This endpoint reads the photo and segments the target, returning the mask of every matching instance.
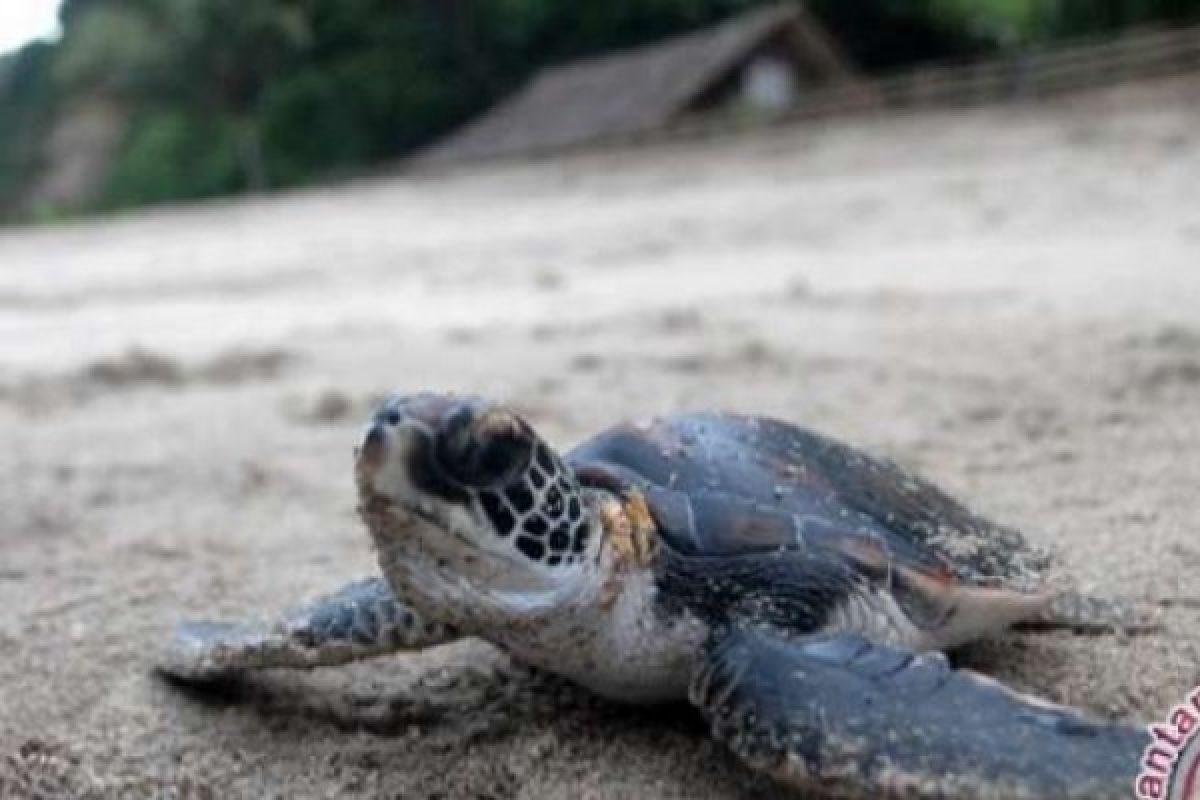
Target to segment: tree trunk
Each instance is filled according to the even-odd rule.
[[[252,116],[239,119],[236,124],[236,139],[237,157],[246,192],[258,193],[269,189],[263,153],[261,132],[258,120]]]

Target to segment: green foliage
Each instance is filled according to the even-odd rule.
[[[114,207],[204,197],[234,191],[301,184],[397,156],[434,138],[514,89],[542,66],[649,42],[756,6],[765,0],[241,0],[65,0],[60,13],[65,33],[60,44],[32,46],[0,62],[0,207],[31,174],[56,109],[74,98],[101,95],[127,111],[131,122],[100,205]],[[1154,21],[1195,18],[1199,0],[811,0],[807,4],[857,62],[871,70]]]
[[[68,41],[59,49],[54,66],[54,76],[58,84],[68,92],[91,92],[137,96],[149,94],[161,69],[171,61],[172,55],[169,43],[155,30],[151,20],[135,8],[125,5],[113,4],[97,6],[76,21]]]
[[[148,112],[131,126],[132,133],[111,173],[102,206],[115,207],[208,197],[242,189],[245,185],[237,159],[237,132],[228,121],[168,109]]]
[[[57,99],[50,78],[50,64],[53,52],[51,46],[44,43],[34,43],[0,60],[0,217],[11,211],[7,207],[19,189],[40,163],[39,146],[45,135]]]
[[[307,178],[314,164],[330,169],[348,167],[366,160],[369,154],[369,128],[357,103],[349,102],[342,92],[346,87],[334,72],[308,68],[268,89],[263,99],[261,111],[267,174],[271,183],[282,185],[299,182]]]
[[[939,12],[951,19],[962,20],[984,35],[1006,44],[1022,42],[1046,42],[1058,39],[1114,31],[1142,24],[1196,21],[1200,16],[1200,0],[939,0]]]
[[[1039,34],[1045,40],[1066,36],[1077,36],[1118,30],[1130,26],[1164,22],[1186,22],[1200,20],[1200,0],[1056,0],[1045,4],[1038,16]]]
[[[869,70],[889,70],[923,60],[939,60],[981,52],[994,44],[980,36],[974,23],[976,2],[962,0],[962,7],[953,4],[956,0],[831,0],[811,0],[806,5],[831,31],[856,63]]]

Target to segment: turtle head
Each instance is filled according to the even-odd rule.
[[[477,589],[518,592],[550,589],[570,584],[584,566],[593,524],[574,474],[525,421],[508,408],[476,397],[420,394],[388,398],[369,420],[356,454],[356,474],[361,512],[377,544],[385,570],[432,571],[453,582]]]

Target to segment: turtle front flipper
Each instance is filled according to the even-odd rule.
[[[743,760],[788,785],[839,797],[980,798],[1042,800],[1128,798],[1147,737],[1137,728],[1094,721],[1073,710],[1019,694],[972,672],[952,670],[941,655],[922,655],[873,644],[856,635],[822,635],[789,642],[756,632],[734,631],[716,641],[692,682],[690,698],[710,722],[714,736],[728,745]]]
[[[397,598],[382,578],[369,578],[350,583],[339,591],[284,613],[278,619],[241,622],[188,621],[177,625],[158,665],[159,671],[174,679],[195,682],[219,679],[244,670],[277,667],[306,668],[338,665],[399,650],[421,649],[458,638],[456,632],[448,626],[425,619]]]

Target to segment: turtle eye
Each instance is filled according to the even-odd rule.
[[[524,473],[532,457],[533,437],[531,432],[513,413],[500,409],[489,409],[480,413],[468,406],[453,411],[443,419],[437,438],[436,451],[438,463],[448,476],[463,485],[477,487],[505,485]]]

